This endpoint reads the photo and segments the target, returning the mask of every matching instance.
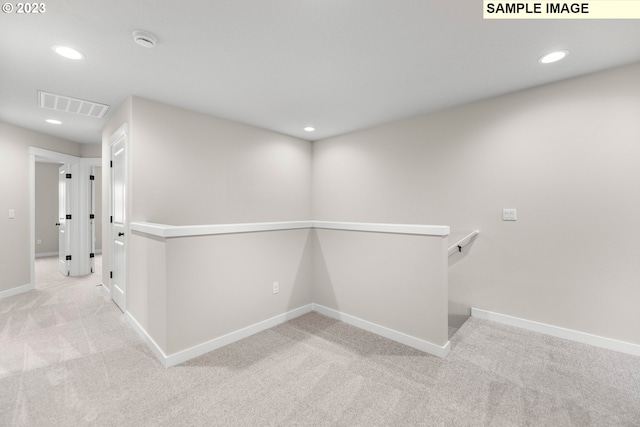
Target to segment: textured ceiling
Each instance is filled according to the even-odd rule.
[[[128,0],[61,0],[46,3],[46,12],[39,15],[0,14],[0,117],[2,121],[84,143],[100,143],[101,129],[128,96],[136,95],[311,140],[315,140],[387,122],[620,65],[640,61],[640,20],[483,20],[481,0],[399,0],[214,0],[202,1]],[[103,119],[54,112],[38,107],[38,90],[112,105]],[[157,46],[150,50],[133,43],[132,31],[141,29],[150,31],[158,37]],[[70,61],[53,53],[52,45],[70,45],[86,54],[83,61]],[[564,61],[543,66],[536,61],[542,54],[562,48],[572,52]],[[64,124],[55,127],[44,122],[48,118],[60,119]],[[302,131],[306,125],[317,127],[313,134]]]

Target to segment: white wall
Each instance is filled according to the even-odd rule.
[[[408,234],[418,232],[415,227],[411,229],[355,227],[345,223],[300,221],[277,223],[282,229],[273,229],[273,222],[259,232],[253,226],[240,231],[237,226],[177,227],[139,222],[130,223],[129,245],[131,270],[128,299],[128,316],[165,366],[171,366],[258,331],[314,309],[320,312],[434,354],[445,356],[449,349],[447,330],[447,237],[437,233],[448,232],[448,228],[435,230],[436,235]],[[279,292],[272,291],[274,281],[279,283]]]
[[[440,224],[450,225],[453,232],[481,230],[479,238],[462,254],[450,258],[449,285],[450,312],[466,317],[470,306],[633,343],[640,343],[640,262],[640,247],[634,243],[640,238],[640,163],[640,64],[635,64],[353,133],[314,143],[312,194],[314,219],[351,221]],[[502,222],[502,208],[518,208],[518,222]]]
[[[131,157],[133,211],[131,220],[181,225],[296,220],[310,218],[311,143],[293,137],[135,97],[133,101],[133,115]]]
[[[438,346],[445,346],[448,341],[447,318],[447,239],[439,236],[414,235],[318,229],[313,232],[314,239],[313,290],[313,302],[320,305],[393,330]]]
[[[0,170],[0,233],[3,243],[0,247],[0,292],[30,284],[30,262],[29,187],[29,147],[31,146],[76,156],[80,155],[80,144],[8,124],[0,121],[0,157],[3,161],[3,166]],[[15,209],[15,219],[8,219],[8,209]]]
[[[130,221],[147,221],[178,225],[315,219],[335,221],[407,223],[451,225],[454,234],[480,228],[481,234],[464,252],[449,258],[449,312],[462,318],[474,307],[633,343],[640,343],[640,311],[636,310],[640,294],[640,247],[624,244],[640,237],[635,221],[640,215],[640,155],[640,63],[324,140],[312,144],[289,137],[135,97],[129,100],[104,131],[107,137],[124,122],[130,123]],[[133,234],[131,242],[136,251],[129,259],[129,311],[148,332],[157,329],[165,349],[177,349],[204,339],[191,329],[186,337],[165,320],[175,299],[178,312],[213,299],[206,277],[215,277],[217,270],[195,278],[183,269],[191,263],[219,262],[222,253],[197,250],[198,244],[175,251],[181,262],[164,260],[165,283],[149,273],[159,252],[172,252]],[[313,291],[330,307],[332,286],[326,276],[348,278],[355,271],[344,264],[323,277],[321,258],[329,246],[332,257],[346,248],[324,231],[313,247]],[[264,282],[270,274],[262,267],[245,272],[238,259],[224,266],[242,275],[244,284]],[[518,222],[502,222],[502,208],[518,208]],[[158,296],[149,286],[163,288],[165,301],[151,301]],[[398,282],[411,283],[414,277],[410,272]],[[186,277],[187,288],[176,287]],[[154,326],[152,318],[163,324]]]
[[[50,254],[59,252],[58,237],[59,228],[54,225],[58,222],[58,191],[59,165],[51,163],[42,163],[38,162],[35,166],[35,237],[36,241],[35,252],[37,257],[40,254]],[[40,245],[36,242],[40,240]]]
[[[308,229],[235,234],[168,239],[166,256],[167,264],[166,288],[167,296],[167,353],[173,353],[225,335],[307,305],[311,303],[311,248]],[[273,294],[273,282],[279,282],[279,293]]]
[[[80,157],[85,158],[102,158],[102,148],[101,144],[87,143],[85,144],[80,144]]]
[[[178,225],[254,222],[289,220],[309,220],[310,213],[311,142],[140,98],[132,97],[116,114],[103,133],[104,187],[108,195],[108,138],[124,123],[129,123],[128,221],[144,221]],[[236,272],[237,280],[231,286],[221,280],[219,270],[207,270],[218,263],[220,254],[210,247],[204,251],[198,244],[202,239],[188,239],[193,244],[177,249],[181,241],[171,241],[167,247],[129,232],[127,296],[127,310],[165,351],[192,344],[214,332],[240,324],[246,325],[279,310],[287,293],[278,298],[272,298],[254,312],[220,325],[219,312],[229,313],[233,300],[220,300],[215,297],[215,288],[226,289],[249,304],[256,295],[246,290],[264,286],[270,291],[271,282],[264,282],[274,267],[259,260],[275,258],[277,268],[283,272],[283,284],[291,279],[290,274],[300,268],[300,259],[288,256],[298,240],[266,252],[262,234],[238,235],[223,247],[230,251],[235,243],[245,248],[235,253],[236,258],[223,265],[227,275]],[[167,250],[189,265],[187,260],[199,260],[200,269],[196,272],[169,260],[158,264],[153,261],[163,257]],[[192,328],[190,306],[180,305],[180,300],[204,305],[202,310],[213,310],[197,318],[204,321]],[[156,265],[167,274],[163,281],[148,269]],[[108,267],[110,250],[106,240],[103,249],[103,264]],[[306,271],[297,282],[308,287]],[[103,282],[108,284],[108,268],[104,268]],[[106,237],[108,232],[108,219],[103,227]],[[209,273],[199,276],[203,268]],[[160,293],[168,295],[159,301]],[[216,243],[227,239],[217,237]],[[166,315],[174,319],[169,324]],[[259,247],[263,256],[255,252]]]
[[[130,285],[127,290],[127,309],[144,329],[149,336],[153,338],[158,347],[167,353],[167,283],[166,240],[153,238],[135,233],[129,233],[128,244],[128,261],[131,266],[128,276]],[[111,249],[105,246],[102,255]]]

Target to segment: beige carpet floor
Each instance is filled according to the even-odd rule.
[[[604,350],[473,318],[467,321],[452,337],[452,351],[446,359],[439,359],[315,313],[304,316],[176,367],[163,369],[111,301],[105,300],[96,286],[99,274],[67,279],[52,271],[46,259],[38,260],[37,291],[0,300],[0,426],[34,426],[83,425],[142,426],[221,425],[244,426],[294,425],[301,426],[410,426],[415,425],[480,426],[640,426],[640,358]]]

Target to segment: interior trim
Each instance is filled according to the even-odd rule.
[[[166,362],[168,357],[161,348],[155,341],[147,332],[144,328],[131,313],[128,311],[124,313],[126,319],[133,328],[147,345],[147,346],[162,365],[165,368],[169,367]]]
[[[441,346],[425,340],[420,339],[392,329],[376,324],[354,316],[314,303],[313,310],[319,313],[375,334],[399,343],[403,344],[421,351],[444,359],[450,351],[450,340]]]
[[[221,224],[176,226],[146,222],[133,222],[129,223],[130,230],[163,238],[182,237],[238,233],[300,229],[312,228],[370,232],[438,236],[448,236],[450,232],[450,226],[428,225],[394,224],[368,223],[342,222],[318,221],[310,220],[306,221],[267,222],[257,223]]]
[[[581,343],[637,356],[640,356],[640,345],[604,337],[569,329],[511,316],[475,308],[471,308],[471,316],[481,319],[493,321],[527,330],[536,332]]]
[[[288,222],[241,223],[237,224],[220,224],[198,225],[179,226],[142,222],[131,222],[129,226],[131,230],[163,238],[182,237],[210,235],[268,231],[273,231],[297,229],[312,228],[312,221],[290,221]]]
[[[400,224],[368,223],[341,222],[317,221],[313,221],[313,228],[354,231],[375,232],[401,234],[428,235],[431,236],[448,236],[450,232],[450,226],[428,225]]]
[[[312,311],[312,304],[308,304],[303,306],[235,331],[169,355],[166,354],[140,324],[130,312],[126,312],[126,317],[129,322],[149,347],[156,357],[165,368],[172,367],[248,337],[281,324]]]
[[[12,288],[2,291],[0,291],[0,299],[5,298],[24,293],[28,292],[35,289],[35,286],[32,284],[28,284],[24,285]]]
[[[384,337],[419,350],[442,358],[446,357],[450,350],[450,341],[441,346],[408,335],[320,305],[311,303],[243,328],[175,353],[167,355],[130,312],[126,312],[125,316],[127,320],[145,342],[155,356],[165,368],[172,367],[248,337],[281,324],[308,313],[315,311],[321,314]]]

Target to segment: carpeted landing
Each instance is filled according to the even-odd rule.
[[[173,368],[163,369],[128,324],[115,304],[104,299],[96,286],[97,275],[75,278],[61,278],[52,273],[51,278],[38,282],[36,291],[0,300],[0,426],[25,425],[35,426],[78,425],[148,426],[209,425],[257,426],[279,425],[400,426],[422,425],[563,426],[640,426],[640,358],[592,347],[473,318],[466,322],[452,337],[452,351],[446,359],[436,358],[326,317],[314,312]]]

